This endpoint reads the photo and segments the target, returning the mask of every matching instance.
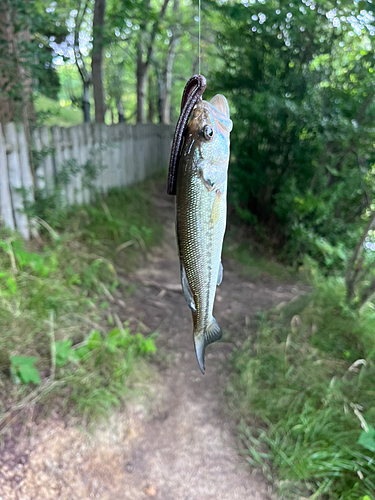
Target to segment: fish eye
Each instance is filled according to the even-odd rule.
[[[203,134],[204,138],[208,141],[212,140],[214,135],[214,132],[211,126],[209,125],[205,125],[203,129]]]

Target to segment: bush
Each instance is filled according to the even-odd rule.
[[[240,434],[246,446],[246,454],[250,463],[261,468],[277,490],[279,497],[286,498],[373,499],[375,495],[375,394],[374,390],[375,370],[375,307],[369,303],[362,312],[349,309],[345,301],[345,287],[342,279],[320,279],[316,283],[317,289],[308,297],[302,297],[279,311],[274,310],[262,317],[255,338],[249,337],[241,350],[235,353],[233,360],[235,371],[229,390],[230,397],[235,400],[239,408]]]
[[[140,262],[148,248],[161,240],[162,228],[149,200],[154,184],[149,182],[141,187],[114,191],[94,205],[59,213],[59,218],[49,217],[45,209],[40,241],[26,244],[17,234],[3,231],[0,235],[0,320],[2,327],[0,342],[0,414],[36,390],[41,397],[50,402],[57,396],[66,409],[80,412],[91,418],[102,414],[115,404],[120,404],[129,390],[128,378],[136,361],[156,350],[152,339],[132,331],[118,317],[112,303],[129,292],[127,284],[118,278],[118,270],[130,271]]]

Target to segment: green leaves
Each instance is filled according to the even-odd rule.
[[[155,352],[156,348],[152,337],[145,338],[142,334],[138,333],[133,336],[128,328],[123,329],[113,328],[108,334],[103,336],[99,330],[93,330],[86,339],[79,347],[75,348],[70,340],[59,341],[55,342],[56,356],[56,366],[63,366],[69,361],[74,363],[78,363],[86,359],[91,354],[98,355],[103,353],[112,355],[121,350],[131,350],[136,354],[144,355]]]
[[[9,296],[7,295],[13,296],[16,294],[17,290],[17,284],[15,279],[11,272],[4,271],[0,271],[0,280],[1,292],[0,292],[2,296]],[[3,286],[3,281],[4,283],[5,286]]]
[[[24,270],[31,270],[37,276],[43,277],[47,277],[50,273],[56,270],[56,262],[54,262],[50,259],[35,253],[30,253],[24,250],[20,249],[21,250],[15,250],[15,254],[17,262],[19,269]]]
[[[146,355],[155,352],[156,348],[152,337],[145,338],[142,334],[131,335],[129,328],[121,330],[114,327],[104,338],[98,330],[93,330],[82,345],[75,349],[70,339],[54,342],[55,354],[55,362],[57,367],[64,367],[68,362],[77,363],[84,362],[90,354],[96,354],[99,363],[103,361],[102,354],[113,355],[122,350],[130,352],[134,355]],[[11,373],[16,382],[39,384],[41,380],[38,369],[34,366],[37,360],[37,357],[19,356],[11,356]]]
[[[362,431],[358,440],[358,444],[362,445],[363,447],[372,452],[375,452],[375,430],[373,427],[369,426],[367,431],[364,430]]]
[[[145,353],[146,354],[156,352],[156,347],[154,342],[152,338],[144,338],[141,334],[137,334],[139,343],[139,348],[141,353]]]
[[[76,348],[72,347],[68,358],[75,366],[72,377],[72,390],[71,398],[78,403],[78,408],[92,417],[93,415],[104,414],[112,407],[123,401],[127,392],[127,380],[133,368],[135,362],[140,358],[155,351],[155,346],[152,337],[145,338],[139,333],[133,335],[128,327],[123,328],[114,328],[106,334],[94,329],[83,343]]]
[[[156,348],[152,337],[145,338],[142,334],[138,333],[135,335],[131,335],[129,328],[125,328],[121,330],[118,328],[113,328],[104,338],[98,330],[92,331],[87,339],[86,346],[89,351],[100,350],[104,350],[106,353],[113,354],[118,350],[131,348],[135,348],[140,354],[147,354],[155,352]]]
[[[358,11],[359,10],[364,10],[369,6],[367,2],[363,0],[360,0],[357,4]]]
[[[67,361],[71,352],[72,341],[69,339],[70,340],[59,341],[55,342],[56,358],[56,365],[59,366],[64,366]]]
[[[343,268],[343,262],[349,249],[355,247],[355,237],[363,210],[375,199],[375,181],[367,178],[374,162],[372,125],[375,119],[374,100],[368,89],[373,86],[373,46],[365,25],[361,25],[362,33],[353,37],[347,33],[354,27],[340,20],[344,14],[354,19],[354,12],[372,4],[361,1],[356,4],[348,0],[335,9],[331,2],[324,2],[314,9],[302,5],[265,2],[259,9],[259,2],[224,6],[223,27],[216,43],[226,64],[212,79],[217,91],[228,96],[234,125],[231,140],[231,163],[229,171],[228,197],[237,214],[244,222],[257,227],[259,234],[266,226],[269,231],[267,242],[274,241],[278,252],[284,247],[284,256],[295,262],[307,254],[317,259],[320,264],[331,271]],[[362,21],[357,18],[357,32]],[[338,251],[332,249],[341,245]]]
[[[93,350],[101,348],[103,343],[103,340],[99,331],[97,330],[93,330],[95,331],[92,331],[87,340],[87,344],[86,344],[89,350]]]
[[[6,400],[15,404],[38,383],[43,393],[45,386],[59,387],[59,393],[71,411],[86,415],[90,420],[125,400],[129,386],[128,378],[140,360],[155,350],[153,340],[130,330],[125,324],[115,329],[117,307],[112,300],[112,294],[119,296],[115,290],[118,284],[114,263],[126,271],[133,270],[143,256],[143,249],[159,242],[163,229],[150,202],[154,186],[153,182],[147,185],[125,189],[116,189],[106,197],[106,211],[100,203],[67,213],[59,196],[37,197],[38,204],[30,208],[30,219],[38,215],[52,227],[52,234],[41,227],[42,245],[24,243],[17,234],[1,229],[0,234],[0,322],[2,326],[0,348],[0,378],[9,391]],[[121,294],[127,296],[135,286],[121,283]],[[43,404],[53,405],[54,388],[44,400]],[[103,324],[103,329],[90,330],[89,324]],[[119,248],[120,244],[134,240],[133,245]],[[114,325],[105,327],[108,321]]]
[[[11,372],[15,380],[21,382],[25,384],[31,383],[38,384],[40,383],[40,376],[39,372],[34,365],[38,358],[33,357],[21,356],[10,356],[11,366]]]

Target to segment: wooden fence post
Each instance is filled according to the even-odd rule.
[[[119,186],[126,186],[126,145],[127,147],[126,140],[127,139],[126,132],[126,125],[122,123],[118,123],[119,146]]]
[[[67,201],[69,206],[73,206],[75,201],[74,192],[74,175],[71,171],[71,163],[74,159],[72,156],[72,152],[69,132],[69,128],[61,127],[60,132],[62,140],[62,155],[64,163],[63,166],[67,170],[68,178],[67,183],[65,188]]]
[[[45,176],[44,163],[43,159],[39,159],[38,161],[34,162],[36,167],[34,172],[36,188],[43,193],[43,197],[45,195],[46,183]],[[35,128],[32,133],[32,140],[34,148],[37,153],[41,154],[43,148],[41,142],[39,131],[39,129]]]
[[[53,161],[52,148],[49,133],[48,127],[44,126],[39,129],[39,133],[41,142],[41,146],[45,153],[44,161],[45,183],[45,187],[47,195],[52,195],[54,190],[55,184],[55,175]]]
[[[120,128],[120,124],[117,124],[112,126],[113,127],[114,147],[114,155],[116,167],[115,182],[115,186],[120,188],[121,184],[121,141]]]
[[[35,202],[34,193],[34,182],[29,159],[29,148],[25,133],[24,128],[21,124],[18,131],[18,144],[20,165],[21,175],[22,184],[25,191],[25,195],[27,202],[31,204]]]
[[[82,124],[77,127],[78,138],[80,146],[80,160],[82,165],[86,165],[89,159],[89,154],[86,135],[85,130],[85,126],[86,125]],[[82,173],[82,180],[81,178],[83,193],[83,203],[90,203],[90,191],[87,185],[87,178],[86,169]]]
[[[18,229],[25,238],[29,238],[30,224],[25,213],[24,196],[21,188],[25,189],[27,202],[34,202],[34,182],[38,189],[49,195],[53,195],[54,187],[63,168],[68,167],[69,179],[67,185],[61,185],[61,190],[63,206],[90,202],[90,190],[84,184],[84,173],[80,169],[75,175],[70,171],[68,162],[75,160],[81,169],[88,161],[92,162],[93,166],[103,167],[96,180],[90,179],[97,191],[106,194],[109,188],[129,185],[143,180],[157,171],[167,167],[171,143],[171,127],[151,124],[145,125],[136,125],[120,124],[109,126],[102,124],[84,124],[66,129],[55,126],[49,130],[46,126],[34,130],[33,137],[35,150],[44,153],[34,179],[30,166],[27,141],[23,128],[17,128],[13,122],[4,126],[4,134],[0,124],[0,215],[6,226],[12,229]]]
[[[84,133],[86,145],[86,161],[91,163],[94,161],[95,155],[94,151],[93,150],[93,142],[94,144],[93,132],[91,124],[87,123],[86,122],[83,126]],[[91,201],[93,197],[92,189],[96,187],[96,182],[94,183],[91,178],[87,178],[89,182],[92,182],[89,188],[88,187],[89,195],[89,201]]]
[[[10,145],[11,150],[8,154],[8,169],[9,181],[12,203],[15,222],[17,228],[25,239],[28,240],[30,236],[28,221],[27,217],[24,211],[25,210],[22,189],[22,182],[20,162],[18,151],[17,132],[15,123],[10,122],[4,126],[4,130],[6,142]]]
[[[61,145],[62,139],[61,132],[61,128],[57,126],[53,126],[51,129],[54,151],[55,174],[57,178],[60,175],[62,170],[64,159]],[[61,179],[59,185],[61,192],[62,197],[62,201],[63,207],[67,205],[66,191],[65,186],[61,185]]]
[[[107,175],[108,181],[108,189],[114,186],[117,186],[116,182],[117,170],[118,167],[116,161],[116,144],[115,129],[115,125],[110,126],[106,126],[107,130],[107,136],[108,156],[107,156],[109,167],[110,167]]]
[[[15,225],[13,213],[12,202],[9,184],[8,167],[5,138],[4,137],[1,124],[0,125],[0,215],[3,221],[5,226],[13,230],[15,229]]]
[[[82,145],[80,142],[81,137],[79,132],[80,130],[80,126],[76,126],[68,129],[67,130],[72,147],[72,157],[76,160],[79,170],[74,176],[71,180],[72,185],[74,193],[74,199],[76,204],[81,205],[83,201],[82,173],[83,164],[81,156]]]
[[[96,125],[99,139],[100,149],[100,165],[102,169],[101,173],[99,177],[100,181],[100,192],[106,195],[111,181],[111,173],[113,169],[113,165],[111,155],[110,133],[109,128],[105,123]]]

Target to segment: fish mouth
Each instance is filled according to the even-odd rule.
[[[198,130],[202,129],[205,124],[210,124],[214,128],[219,127],[222,133],[230,133],[233,127],[233,123],[229,116],[229,108],[226,100],[224,96],[218,94],[209,101],[202,100],[198,101],[193,111],[188,127]]]

